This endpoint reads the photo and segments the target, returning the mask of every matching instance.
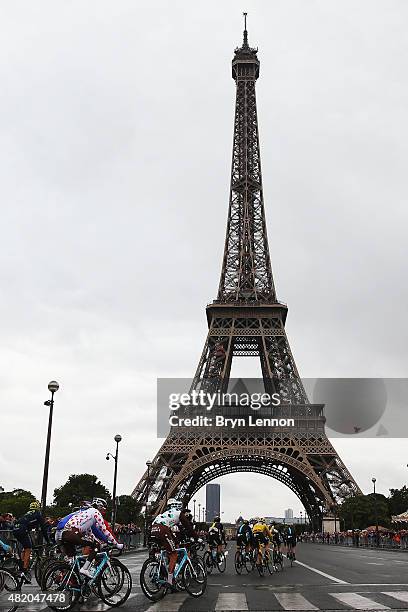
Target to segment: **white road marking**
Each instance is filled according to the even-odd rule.
[[[349,606],[354,610],[387,610],[391,609],[388,606],[378,603],[373,600],[363,596],[356,593],[330,593],[331,596],[343,603]]]
[[[372,565],[380,566],[384,566],[384,563],[371,562],[367,562],[367,564]]]
[[[243,593],[221,593],[218,597],[215,609],[217,611],[223,610],[244,611],[248,611],[248,606],[245,594]]]
[[[394,591],[392,592],[384,592],[382,593],[386,595],[394,598],[400,601],[406,602],[407,604],[408,600],[408,592],[406,591]]]
[[[318,610],[318,608],[312,604],[304,597],[299,593],[275,593],[274,595],[284,610]]]
[[[146,612],[178,612],[183,604],[187,597],[187,593],[177,593],[163,599],[149,607]]]
[[[296,559],[295,564],[296,564],[306,568],[307,569],[316,573],[333,581],[339,584],[349,584],[348,582],[335,577],[328,574],[322,571],[312,567],[304,563],[297,560]]]

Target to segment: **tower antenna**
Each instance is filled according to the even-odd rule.
[[[244,46],[248,46],[248,41],[247,22],[247,12],[245,12],[243,13],[244,19],[244,29],[243,40],[243,44]]]

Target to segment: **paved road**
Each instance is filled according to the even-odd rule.
[[[227,569],[224,574],[215,573],[209,577],[207,591],[203,597],[194,599],[183,593],[170,594],[155,605],[144,597],[139,585],[139,572],[146,556],[140,552],[122,558],[131,571],[134,583],[131,597],[121,609],[127,612],[135,611],[146,612],[209,612],[234,611],[317,610],[408,610],[408,555],[400,552],[366,550],[311,544],[298,544],[298,561],[293,567],[287,566],[282,573],[261,577],[255,572],[237,577],[233,565],[234,546],[230,542]],[[90,612],[105,611],[108,607],[95,601],[89,601],[87,605],[81,606],[78,610]]]

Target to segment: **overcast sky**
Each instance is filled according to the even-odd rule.
[[[278,297],[289,304],[287,331],[298,367],[303,376],[407,376],[407,290],[408,6],[406,0],[308,0],[167,2],[27,0],[3,3],[0,42],[1,222],[0,365],[1,419],[0,486],[26,488],[40,496],[47,418],[48,380],[55,378],[61,385],[56,397],[49,486],[50,495],[71,473],[92,472],[111,487],[113,464],[104,460],[107,450],[114,450],[113,435],[122,433],[118,493],[130,493],[162,442],[155,434],[155,389],[157,377],[192,377],[206,334],[205,304],[216,297],[226,223],[235,93],[230,64],[234,48],[242,42],[242,10],[248,10],[249,43],[259,47],[261,74],[257,88],[265,202],[272,261]],[[334,440],[335,446],[365,493],[376,475],[381,493],[408,481],[406,441]],[[267,477],[235,475],[222,479],[222,506],[227,519],[242,514],[280,514],[290,505],[298,513],[301,506],[291,492]],[[247,360],[234,372],[246,373]]]

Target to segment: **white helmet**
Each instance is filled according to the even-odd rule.
[[[92,501],[92,506],[97,508],[101,508],[105,510],[107,509],[107,501],[101,498],[94,498]]]
[[[174,498],[170,498],[167,502],[167,508],[173,508],[177,510],[182,510],[183,506],[182,502],[177,500]]]

